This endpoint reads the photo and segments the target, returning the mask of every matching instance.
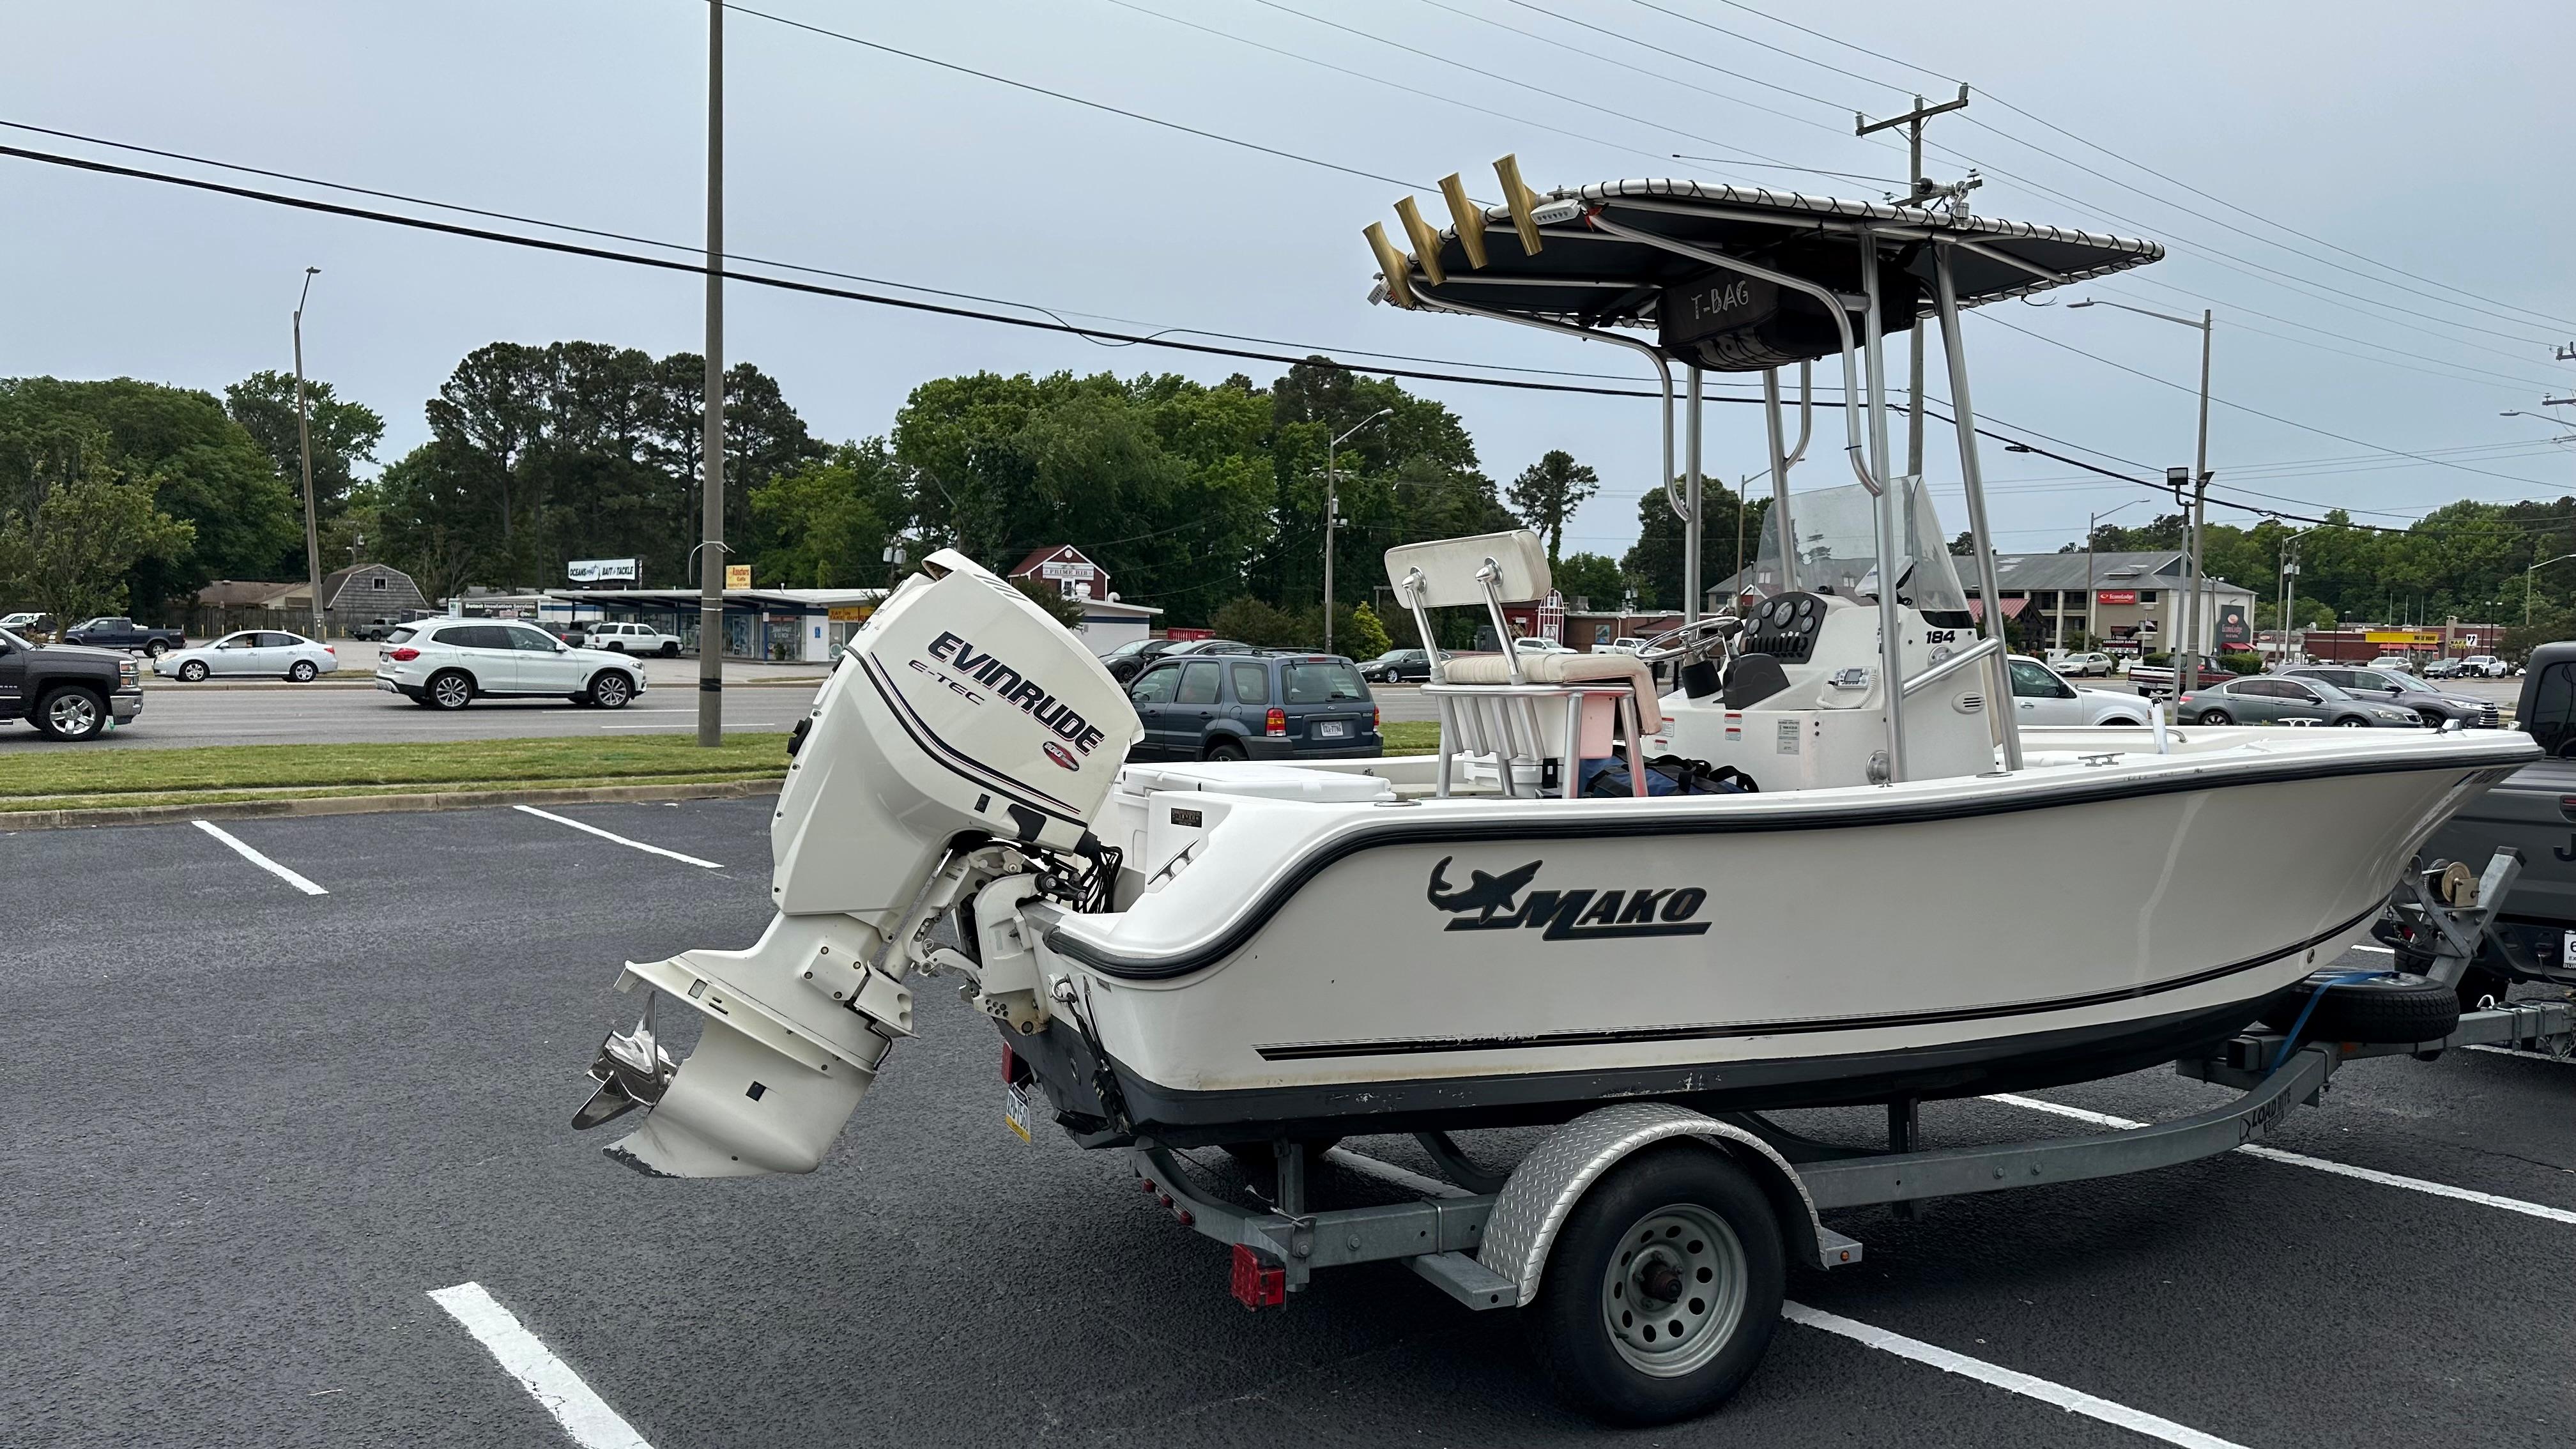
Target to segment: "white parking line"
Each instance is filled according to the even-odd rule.
[[[467,1329],[583,1449],[651,1449],[649,1443],[476,1281],[428,1292],[428,1296]]]
[[[722,864],[687,855],[617,835],[586,823],[523,804],[513,807],[518,811],[563,825],[629,847],[691,865],[713,869],[722,869]]]
[[[234,836],[205,820],[192,821],[196,827],[218,839],[246,860],[283,880],[303,893],[312,896],[327,895],[328,891],[296,872],[264,856]]]
[[[1794,1302],[1783,1303],[1782,1316],[1788,1320],[2048,1404],[2189,1449],[2241,1449],[2232,1442],[2182,1424],[2055,1383]]]
[[[2426,1180],[2387,1173],[2256,1144],[2247,1144],[2233,1150],[2252,1156],[2379,1184],[2491,1207],[2554,1222],[2576,1225],[2576,1211],[2520,1200]],[[2020,1096],[1999,1093],[1985,1099],[2107,1127],[2126,1131],[2143,1127],[2146,1123]]]

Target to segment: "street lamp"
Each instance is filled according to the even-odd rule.
[[[313,635],[317,640],[327,637],[319,562],[318,539],[306,392],[301,343],[301,319],[313,277],[319,274],[320,268],[308,265],[293,318],[294,353],[299,435]]]
[[[2104,512],[2088,514],[2087,544],[2086,633],[2088,640],[2098,640],[2098,629],[2096,625],[2095,568],[2096,536],[2099,520],[2145,500],[2133,499]]]
[[[2280,648],[2276,652],[2276,664],[2287,665],[2295,601],[2295,580],[2302,569],[2295,554],[2299,541],[2322,525],[2314,525],[2290,535],[2284,542],[2282,547],[2280,611],[2276,622]]]
[[[1334,566],[1334,547],[1337,528],[1336,458],[1338,447],[1354,435],[1393,414],[1392,407],[1379,410],[1328,442],[1324,519],[1323,652],[1331,654],[1333,642]],[[1425,640],[1425,648],[1431,647],[1431,641]]]
[[[2120,303],[2088,298],[2069,303],[2074,308],[2105,305],[2200,330],[2203,335],[2196,454],[2196,487],[2188,525],[2187,570],[2188,582],[2182,626],[2185,657],[2176,664],[2176,688],[2185,692],[2198,688],[2199,635],[2204,610],[2201,599],[2203,525],[2205,521],[2206,493],[2211,480],[2207,459],[2211,356],[2214,327],[2213,313],[2206,308],[2200,320]],[[2170,483],[2180,470],[2168,470]]]
[[[2528,628],[2532,619],[2532,574],[2542,567],[2572,558],[2576,558],[2576,554],[2567,554],[2540,561],[2526,570],[2525,607],[2525,627]]]

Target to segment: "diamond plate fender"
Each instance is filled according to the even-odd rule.
[[[1587,1188],[1621,1160],[1642,1147],[1679,1136],[1700,1137],[1730,1152],[1759,1182],[1779,1219],[1790,1251],[1826,1268],[1858,1260],[1859,1246],[1824,1228],[1796,1171],[1777,1151],[1746,1130],[1670,1104],[1633,1101],[1597,1109],[1566,1123],[1515,1168],[1493,1206],[1477,1257],[1482,1266],[1519,1284],[1521,1303],[1533,1301],[1553,1239]]]

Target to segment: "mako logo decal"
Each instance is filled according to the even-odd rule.
[[[1044,686],[1023,676],[989,652],[977,653],[971,643],[945,630],[936,636],[927,650],[932,657],[956,669],[954,678],[915,659],[911,667],[944,680],[951,689],[980,705],[984,699],[964,684],[968,680],[989,690],[993,699],[1019,708],[1082,754],[1088,755],[1104,738],[1104,731],[1057,698]],[[1055,754],[1057,747],[1049,741],[1050,758],[1072,769],[1077,765]]]
[[[1080,766],[1073,753],[1055,740],[1048,740],[1043,743],[1044,752],[1053,763],[1068,770],[1077,770]]]
[[[1426,897],[1432,907],[1459,917],[1446,923],[1446,931],[1540,928],[1546,940],[1603,939],[1704,934],[1713,923],[1693,920],[1705,904],[1707,891],[1699,888],[1579,888],[1564,890],[1530,889],[1544,863],[1539,859],[1498,875],[1471,869],[1467,885],[1452,889],[1444,873],[1454,857],[1444,857],[1431,872]]]

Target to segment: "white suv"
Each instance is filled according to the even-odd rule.
[[[585,642],[589,649],[642,655],[658,654],[664,657],[676,656],[680,649],[680,640],[649,625],[627,622],[602,622],[590,625]]]
[[[551,697],[612,709],[621,708],[646,690],[641,664],[630,656],[601,650],[571,648],[530,624],[514,621],[447,618],[415,621],[395,628],[382,643],[376,688],[402,694],[424,707],[459,711],[478,698]]]

